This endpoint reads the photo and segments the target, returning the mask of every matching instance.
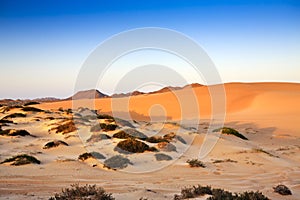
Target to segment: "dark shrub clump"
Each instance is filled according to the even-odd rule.
[[[119,142],[116,147],[115,150],[119,151],[119,149],[121,153],[143,153],[145,151],[149,150],[149,146],[146,144],[142,142],[135,139],[126,139],[126,140]]]
[[[104,189],[95,185],[90,185],[80,186],[77,184],[73,185],[71,185],[71,188],[62,189],[62,192],[59,194],[55,194],[54,197],[49,198],[49,200],[114,200],[115,198],[110,194],[106,193]]]
[[[26,117],[26,114],[20,113],[15,113],[8,115],[2,118],[2,119],[15,118],[22,117],[22,118]]]
[[[115,155],[117,156],[114,156],[106,160],[105,159],[104,166],[105,167],[111,169],[122,169],[127,167],[129,165],[127,164],[132,164],[129,159],[126,158],[120,155]]]
[[[26,154],[22,154],[20,155],[14,156],[10,158],[6,159],[2,162],[0,164],[12,162],[11,165],[15,165],[16,166],[29,164],[31,163],[36,164],[40,164],[41,162],[39,160],[32,156],[30,156]]]
[[[190,159],[192,160],[187,160],[187,164],[188,163],[190,167],[200,167],[205,168],[206,167],[203,162],[197,159]]]
[[[0,130],[0,135],[7,136],[31,136],[31,135],[28,131],[24,130],[6,129],[8,130]]]
[[[185,188],[181,190],[181,194],[180,195],[176,195],[174,196],[174,200],[179,200],[193,198],[206,195],[212,195],[206,199],[208,200],[269,200],[268,198],[264,196],[261,192],[252,192],[254,191],[239,193],[240,194],[234,193],[234,194],[228,191],[226,191],[222,189],[214,189],[209,186],[205,186],[197,185],[199,186],[194,186],[189,188]]]
[[[233,135],[240,138],[244,140],[248,140],[248,138],[247,138],[243,135],[234,129],[232,128],[225,127],[221,128],[213,130],[213,132],[217,132],[221,131],[222,134]]]
[[[162,137],[154,136],[148,138],[144,141],[146,141],[150,143],[155,143],[166,142],[170,142],[168,140]]]
[[[73,121],[69,121],[65,123],[61,125],[60,125],[55,128],[51,129],[54,130],[52,129],[56,130],[56,133],[60,133],[64,134],[72,132],[77,130],[77,129]]]
[[[38,102],[27,102],[29,103],[25,103],[24,106],[34,105],[41,104]]]
[[[25,107],[21,109],[24,111],[29,112],[43,112],[45,111],[34,107]]]
[[[118,126],[115,124],[110,124],[100,123],[98,124],[97,124],[91,127],[90,131],[92,132],[105,131],[111,131],[115,130]]]
[[[98,117],[96,118],[101,119],[108,119],[113,120],[115,119],[111,116],[106,114],[100,114],[96,116]]]
[[[61,145],[67,146],[69,145],[65,142],[60,140],[55,140],[50,142],[49,142],[44,145],[43,149],[48,149],[60,146]]]
[[[282,195],[292,195],[292,192],[291,191],[287,186],[283,185],[278,185],[272,189],[274,189],[274,192],[278,193]]]
[[[79,155],[78,159],[82,161],[84,161],[88,159],[89,158],[102,159],[106,159],[104,158],[106,157],[101,154],[97,152],[92,152],[90,153],[84,153],[80,155]]]

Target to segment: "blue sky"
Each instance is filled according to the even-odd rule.
[[[148,27],[159,27],[173,29],[191,37],[203,47],[214,62],[224,82],[243,81],[241,82],[269,81],[300,82],[300,2],[295,0],[251,1],[234,0],[230,1],[221,0],[157,1],[117,1],[113,0],[85,1],[68,0],[64,1],[35,1],[31,0],[23,1],[17,1],[1,0],[0,5],[0,64],[1,72],[0,87],[1,91],[0,98],[31,98],[48,96],[67,97],[73,93],[76,78],[82,64],[92,50],[103,41],[109,37],[120,32],[135,28]]]

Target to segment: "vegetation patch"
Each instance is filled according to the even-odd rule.
[[[276,156],[260,148],[256,148],[251,150],[253,151],[251,152],[256,153],[263,153],[269,155],[269,156],[278,158],[278,156]]]
[[[163,138],[169,142],[171,142],[176,136],[177,135],[173,132],[172,132],[170,133],[169,133],[163,136]]]
[[[158,153],[154,155],[156,156],[155,157],[157,161],[167,161],[172,160],[172,157],[168,155],[162,153]]]
[[[60,133],[65,134],[76,131],[77,129],[73,121],[69,120],[71,121],[66,122],[63,124],[56,127],[50,130],[56,130],[56,133]]]
[[[16,166],[29,164],[31,163],[36,164],[40,164],[41,162],[39,160],[32,156],[26,155],[28,154],[23,154],[15,156],[14,156],[10,158],[6,159],[2,162],[0,164],[7,163],[12,163],[10,164]]]
[[[236,130],[232,128],[224,127],[221,128],[213,130],[213,132],[221,132],[222,134],[233,135],[240,138],[244,140],[248,140],[248,138],[247,138]]]
[[[165,142],[169,143],[170,142],[166,139],[162,137],[158,136],[153,136],[148,138],[144,141],[146,141],[150,143],[156,143]]]
[[[26,106],[27,106],[41,104],[38,102],[28,102],[23,105]]]
[[[92,132],[107,131],[111,131],[115,130],[118,126],[115,124],[108,124],[104,123],[101,123],[97,124],[91,127],[90,131]]]
[[[197,159],[192,159],[190,160],[191,159],[187,160],[187,164],[188,163],[190,167],[200,167],[205,168],[206,167],[204,163],[201,161]]]
[[[282,195],[292,195],[292,192],[291,191],[287,186],[283,185],[278,185],[272,189],[274,189],[274,192],[278,193]]]
[[[143,153],[145,151],[149,150],[149,146],[143,142],[139,141],[135,139],[130,139],[132,138],[128,139],[127,139],[118,143],[114,150],[119,152],[122,153]]]
[[[92,134],[90,138],[86,140],[88,141],[86,142],[93,142],[91,143],[99,142],[103,140],[111,139],[112,138],[108,135],[104,134]]]
[[[60,140],[55,140],[50,142],[49,142],[44,145],[43,149],[48,149],[60,146],[61,145],[67,146],[69,145],[65,142]]]
[[[17,118],[22,118],[26,117],[26,114],[20,113],[13,113],[11,114],[10,114],[2,118],[2,119]]]
[[[12,120],[2,119],[0,121],[1,124],[5,124],[14,123]]]
[[[97,117],[99,119],[107,119],[114,120],[114,117],[111,116],[106,114],[98,114]]]
[[[32,107],[26,107],[22,108],[23,111],[28,112],[44,112],[44,110],[38,108]]]
[[[62,189],[62,192],[54,195],[54,197],[50,197],[49,200],[114,200],[115,198],[110,193],[106,193],[104,189],[102,187],[98,187],[95,185],[90,185],[80,186],[77,184],[73,184],[75,185],[71,185],[71,188]]]
[[[120,155],[115,155],[117,156],[114,156],[104,161],[104,167],[111,169],[122,169],[127,167],[129,165],[127,164],[132,164],[129,159],[126,158]]]
[[[229,159],[224,159],[226,160],[214,160],[213,162],[214,164],[227,162],[236,163],[237,163],[237,161]]]
[[[32,136],[28,131],[24,130],[6,129],[8,130],[0,130],[0,135],[7,136]]]
[[[174,196],[174,200],[180,200],[184,199],[195,198],[206,195],[210,195],[211,196],[206,199],[209,200],[270,200],[260,192],[256,191],[257,192],[249,191],[251,192],[236,193],[232,193],[228,191],[226,191],[222,189],[214,189],[209,186],[205,186],[197,185],[199,186],[195,186],[187,188],[183,188],[180,195],[176,195]]]
[[[158,148],[164,151],[168,152],[175,151],[175,152],[177,151],[176,146],[168,142],[159,142],[157,145]]]
[[[90,158],[101,159],[106,159],[104,158],[106,157],[101,154],[97,152],[93,152],[89,153],[88,152],[84,153],[80,155],[79,155],[78,159],[82,161],[84,161]]]

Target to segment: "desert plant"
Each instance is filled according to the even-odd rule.
[[[166,142],[170,142],[168,140],[162,137],[157,136],[153,136],[148,138],[144,141],[146,141],[150,143],[155,143]]]
[[[122,169],[127,167],[129,165],[127,164],[132,164],[129,159],[126,158],[120,155],[115,155],[117,156],[114,156],[104,161],[104,167],[111,169]]]
[[[48,149],[56,147],[60,145],[68,146],[69,145],[65,142],[60,140],[55,140],[50,142],[49,142],[44,145],[43,149]]]
[[[45,111],[38,108],[32,107],[25,107],[21,109],[26,112],[43,112]]]
[[[73,184],[75,185],[71,185],[71,188],[62,189],[62,192],[58,194],[55,194],[54,197],[50,197],[49,200],[96,200],[114,200],[115,198],[110,193],[106,193],[104,189],[102,187],[98,187],[95,185],[90,185],[80,186],[77,184]]]
[[[39,102],[38,102],[28,102],[23,105],[25,106],[33,105],[40,104]]]
[[[26,114],[20,113],[14,113],[10,114],[2,118],[2,119],[15,118],[22,117],[22,118],[26,117]]]
[[[77,129],[73,121],[69,120],[71,121],[66,122],[63,124],[51,129],[52,130],[56,130],[56,133],[60,133],[64,134],[72,132],[77,130]]]
[[[123,153],[143,153],[145,151],[149,150],[149,146],[146,144],[142,142],[135,139],[128,138],[130,139],[127,139],[118,143],[115,149],[115,150],[120,152]]]
[[[197,159],[192,159],[190,160],[191,159],[187,160],[187,164],[188,163],[190,167],[200,167],[205,168],[206,167],[204,163],[201,161]]]
[[[282,185],[278,185],[272,189],[274,189],[274,192],[278,193],[282,195],[292,195],[292,193],[290,189],[286,186],[281,184]]]
[[[252,149],[252,152],[255,153],[263,153],[268,155],[272,157],[277,157],[278,159],[278,156],[276,156],[260,148],[256,148]]]
[[[6,163],[10,163],[11,161],[11,165],[15,165],[16,166],[28,164],[32,163],[35,164],[40,164],[41,162],[39,160],[32,156],[25,154],[20,154],[22,155],[17,155],[10,158],[6,159],[0,163],[1,164]]]
[[[82,161],[84,161],[88,159],[89,158],[93,158],[93,155],[90,153],[86,153],[88,152],[84,153],[78,156],[78,159]]]
[[[234,193],[234,194],[228,191],[222,189],[216,188],[218,189],[214,189],[209,186],[205,186],[197,185],[199,186],[194,186],[186,188],[183,188],[180,195],[176,195],[174,196],[174,200],[179,200],[193,198],[199,197],[200,196],[209,195],[211,196],[206,199],[209,200],[270,200],[260,192],[252,192],[254,191],[239,193]]]
[[[103,134],[92,134],[90,138],[86,140],[88,141],[86,142],[95,142],[93,143],[108,139],[112,139],[111,138],[109,135]]]
[[[232,128],[226,127],[221,127],[223,128],[219,128],[212,131],[215,132],[220,132],[220,130],[222,134],[233,135],[240,138],[244,140],[248,140],[248,138],[247,138],[236,130]]]
[[[97,117],[99,119],[109,119],[114,120],[114,117],[111,116],[106,114],[98,114]]]
[[[97,124],[91,127],[90,131],[92,132],[105,131],[112,131],[116,129],[117,127],[117,125],[115,124],[108,124],[104,123],[100,123],[98,124]]]
[[[172,157],[168,155],[162,153],[158,153],[154,155],[157,161],[167,161],[172,160]]]
[[[31,135],[28,131],[24,130],[23,130],[7,129],[6,130],[2,130],[0,131],[0,135],[7,136],[31,136]]]

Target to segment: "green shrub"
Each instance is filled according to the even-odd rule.
[[[190,167],[200,167],[205,168],[206,167],[203,162],[197,159],[190,159],[192,160],[187,160],[187,164],[188,163]]]
[[[58,194],[55,194],[54,197],[50,197],[49,200],[112,200],[116,199],[111,195],[113,194],[106,193],[104,189],[102,187],[98,187],[95,185],[90,185],[80,186],[77,184],[73,184],[75,185],[71,185],[71,188],[62,189],[62,192]]]
[[[30,156],[26,154],[22,154],[20,155],[14,156],[10,158],[6,159],[2,162],[0,164],[12,162],[11,165],[15,165],[16,166],[29,164],[31,163],[36,164],[40,164],[41,162],[39,160],[32,156]]]
[[[123,153],[143,153],[145,151],[149,150],[149,146],[146,144],[142,142],[135,139],[130,139],[132,138],[128,139],[127,139],[118,143],[115,149],[115,150],[120,152]]]
[[[247,138],[243,135],[237,131],[235,129],[226,127],[224,127],[217,129],[213,130],[213,132],[220,132],[220,130],[222,134],[233,135],[240,138],[244,140],[248,140],[248,138]]]
[[[209,186],[205,186],[197,185],[199,186],[195,186],[187,188],[183,188],[180,195],[176,195],[174,196],[174,200],[180,200],[184,199],[195,198],[206,195],[210,195],[211,196],[206,199],[209,200],[270,200],[260,192],[252,192],[254,191],[239,193],[234,193],[234,194],[228,191],[226,191],[222,189],[213,189]]]

